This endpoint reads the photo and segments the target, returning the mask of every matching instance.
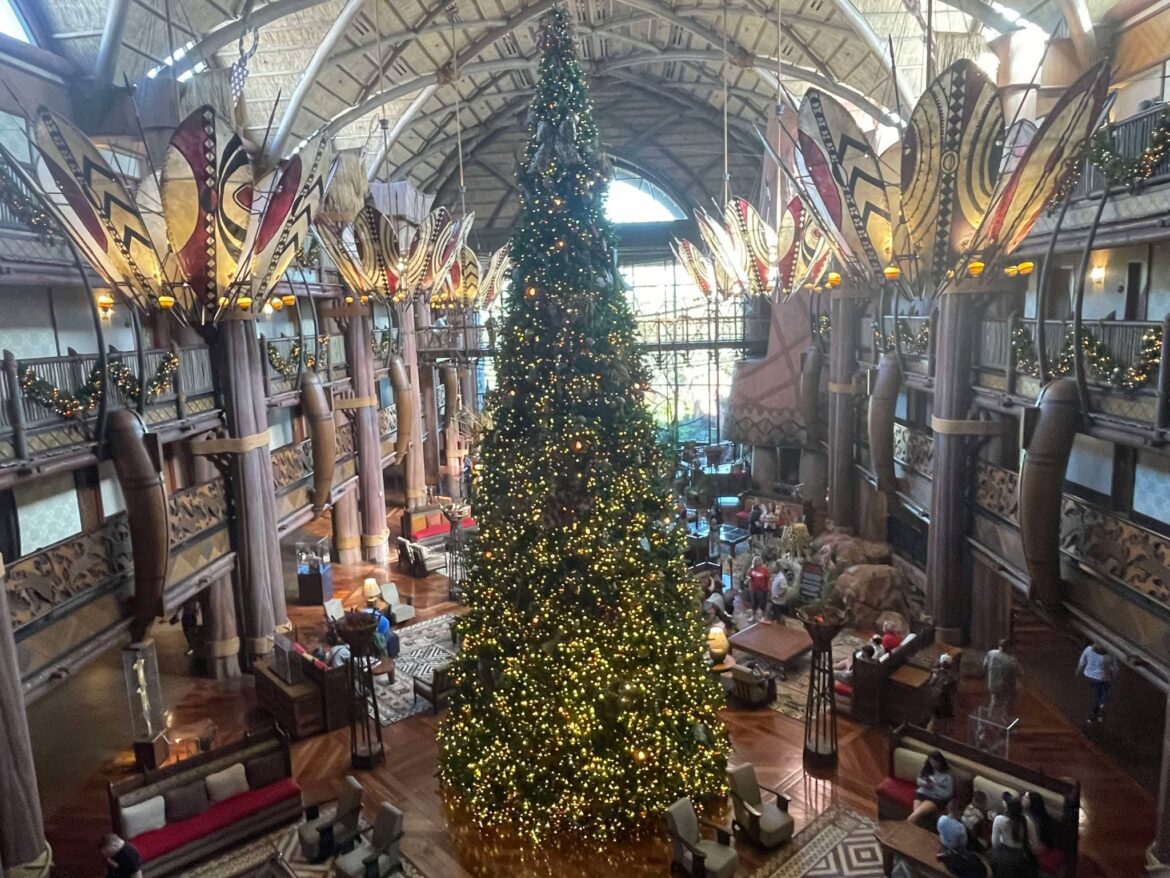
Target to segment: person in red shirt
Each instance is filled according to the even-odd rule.
[[[902,642],[902,636],[896,629],[894,623],[890,621],[883,622],[881,640],[881,644],[884,651],[888,653],[897,648]]]
[[[750,611],[751,617],[756,620],[764,620],[769,598],[770,572],[760,556],[755,556],[750,569],[747,574],[751,604]]]

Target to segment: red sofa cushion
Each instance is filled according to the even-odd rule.
[[[834,689],[837,695],[844,697],[851,698],[853,693],[853,688],[850,684],[840,681],[834,681]]]
[[[285,778],[272,784],[234,796],[216,804],[201,814],[134,837],[131,841],[138,850],[143,862],[150,861],[211,834],[249,816],[290,799],[300,799],[300,788],[292,778]]]
[[[886,777],[876,789],[875,793],[878,798],[896,803],[907,811],[912,810],[915,796],[916,786],[915,782],[894,777]]]
[[[419,541],[432,536],[446,534],[450,532],[450,524],[445,519],[442,523],[424,528],[414,533],[411,538],[415,541]],[[476,523],[474,519],[470,517],[462,519],[461,524],[464,529],[475,527]]]

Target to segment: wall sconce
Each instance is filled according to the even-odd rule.
[[[1089,277],[1090,281],[1095,284],[1102,284],[1105,278],[1105,267],[1102,265],[1097,265],[1090,268]]]

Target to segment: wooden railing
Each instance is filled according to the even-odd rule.
[[[29,457],[29,442],[32,437],[57,431],[60,435],[50,446],[63,447],[85,441],[92,435],[97,410],[67,418],[26,394],[21,385],[21,375],[26,368],[67,396],[77,396],[88,384],[99,362],[98,354],[79,354],[71,349],[66,356],[19,359],[5,350],[0,381],[0,438],[11,437],[14,459]],[[209,351],[205,346],[189,346],[171,350],[155,349],[144,352],[145,377],[141,374],[138,353],[111,350],[107,357],[108,368],[118,364],[125,366],[141,385],[158,375],[164,361],[173,352],[179,357],[179,367],[171,381],[144,405],[155,423],[186,418],[193,407],[203,410],[213,409],[214,387]],[[110,396],[108,404],[111,409],[137,405],[137,400],[122,392],[115,383],[109,381]],[[203,401],[201,405],[193,406],[197,400]]]
[[[1164,109],[1164,105],[1157,105],[1147,110],[1109,126],[1108,135],[1114,150],[1123,157],[1137,159],[1150,144],[1150,137],[1158,122]],[[1107,183],[1105,175],[1086,157],[1082,165],[1081,174],[1070,196],[1074,200],[1087,198],[1102,193]],[[1170,178],[1170,154],[1166,154],[1155,166],[1146,184],[1158,183]]]

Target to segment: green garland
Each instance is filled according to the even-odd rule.
[[[291,346],[287,360],[281,355],[275,345],[271,342],[267,342],[267,354],[270,365],[281,375],[288,380],[295,377],[302,361],[305,367],[313,369],[317,362],[317,355],[302,350],[302,346],[299,340]],[[330,339],[326,334],[317,338],[318,347],[322,356],[326,355],[329,347]]]
[[[918,333],[913,332],[907,318],[899,317],[896,321],[897,330],[902,340],[902,350],[904,354],[916,357],[926,356],[929,350],[930,340],[930,325],[928,321]],[[872,326],[875,353],[886,353],[896,350],[896,342],[894,334],[884,334],[879,321],[874,321]]]
[[[94,412],[99,406],[103,392],[104,382],[101,367],[95,365],[85,383],[73,393],[69,393],[37,375],[32,366],[23,366],[19,372],[22,391],[26,397],[66,419],[84,417]],[[172,385],[174,376],[179,366],[179,359],[172,351],[165,355],[156,372],[146,384],[146,401],[152,401]],[[108,366],[108,377],[127,399],[137,404],[143,392],[138,380],[124,362],[115,362]]]
[[[7,160],[0,161],[0,203],[4,204],[18,221],[40,235],[42,240],[50,241],[57,237],[58,231],[54,219],[44,208],[40,200],[31,194],[23,183],[19,181]]]
[[[1141,347],[1136,362],[1130,365],[1120,363],[1106,344],[1088,329],[1083,329],[1082,348],[1087,369],[1097,380],[1105,382],[1128,393],[1136,392],[1149,384],[1157,373],[1161,359],[1162,339],[1159,329],[1150,328],[1143,334]],[[1011,343],[1017,371],[1035,378],[1039,378],[1039,359],[1032,335],[1026,326],[1019,326],[1014,330]],[[1060,351],[1050,371],[1055,378],[1073,373],[1075,354],[1073,330],[1070,326],[1066,331]]]
[[[1139,157],[1133,158],[1122,155],[1113,148],[1110,129],[1106,128],[1098,132],[1093,138],[1089,147],[1089,160],[1106,178],[1111,185],[1124,185],[1133,188],[1139,187],[1152,176],[1157,167],[1166,156],[1170,141],[1170,105],[1166,105],[1161,111],[1149,137],[1149,144]]]
[[[823,312],[818,314],[812,330],[812,334],[815,338],[819,338],[827,347],[830,343],[831,335],[831,321],[828,313]]]

